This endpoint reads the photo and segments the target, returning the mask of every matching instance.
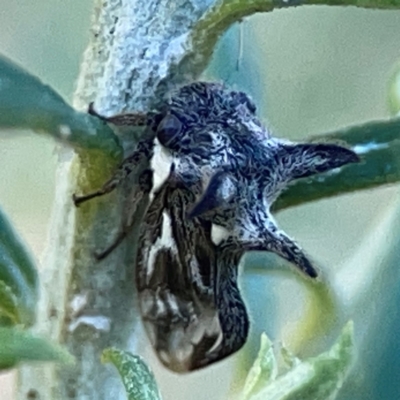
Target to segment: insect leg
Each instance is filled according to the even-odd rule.
[[[136,213],[137,208],[139,204],[144,197],[149,194],[152,188],[152,180],[153,174],[152,170],[147,169],[142,172],[139,178],[139,189],[134,193],[129,209],[129,215],[127,219],[127,223],[123,227],[111,245],[106,248],[106,249],[99,253],[95,253],[95,257],[97,260],[101,260],[105,258],[114,250],[121,244],[130,231],[135,221],[134,217]]]
[[[73,195],[73,199],[75,206],[79,206],[80,204],[93,198],[98,197],[111,192],[131,174],[142,161],[150,159],[153,151],[153,138],[139,141],[137,148],[133,154],[124,159],[112,177],[97,191],[81,196]]]
[[[148,120],[148,115],[145,113],[136,112],[134,113],[118,114],[110,117],[105,117],[98,113],[94,108],[94,104],[93,102],[89,104],[88,111],[89,114],[98,118],[105,122],[110,123],[117,126],[143,126],[147,124]]]

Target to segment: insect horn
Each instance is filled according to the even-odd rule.
[[[360,162],[360,157],[353,151],[340,145],[318,143],[314,144],[311,143],[307,144],[283,144],[277,156],[282,160],[280,164],[283,166],[283,172],[286,172],[288,180],[306,177],[341,167],[347,164]]]
[[[215,173],[212,177],[203,195],[188,214],[189,218],[197,217],[213,211],[227,204],[234,196],[236,192],[236,187],[234,181],[229,172],[223,170]]]
[[[289,262],[305,274],[312,278],[316,278],[319,274],[300,246],[283,231],[278,228],[271,220],[267,229],[263,231],[261,244],[253,246],[253,250],[262,250],[272,252]]]

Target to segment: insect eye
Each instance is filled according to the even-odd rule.
[[[167,114],[161,121],[158,125],[156,134],[158,139],[163,146],[167,147],[171,146],[174,139],[178,136],[182,129],[182,124],[180,120],[176,116],[172,114]]]

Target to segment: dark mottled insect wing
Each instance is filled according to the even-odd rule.
[[[182,223],[183,214],[189,201],[194,199],[194,195],[187,190],[170,187],[168,180],[154,196],[143,223],[136,276],[139,303],[143,322],[153,346],[161,362],[170,369],[179,372],[189,371],[205,363],[206,354],[220,335],[220,326],[214,298],[214,279],[215,257],[214,246],[210,239],[211,226],[196,219]]]

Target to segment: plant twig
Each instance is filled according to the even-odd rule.
[[[189,51],[181,63],[180,70],[191,75],[194,80],[204,69],[207,65],[211,57],[218,39],[224,33],[235,23],[240,21],[244,18],[260,12],[269,12],[277,9],[310,5],[343,6],[354,6],[363,8],[378,9],[400,9],[400,0],[224,0],[215,2],[217,3],[207,11],[195,26],[190,35],[190,39],[193,44],[194,53]]]

